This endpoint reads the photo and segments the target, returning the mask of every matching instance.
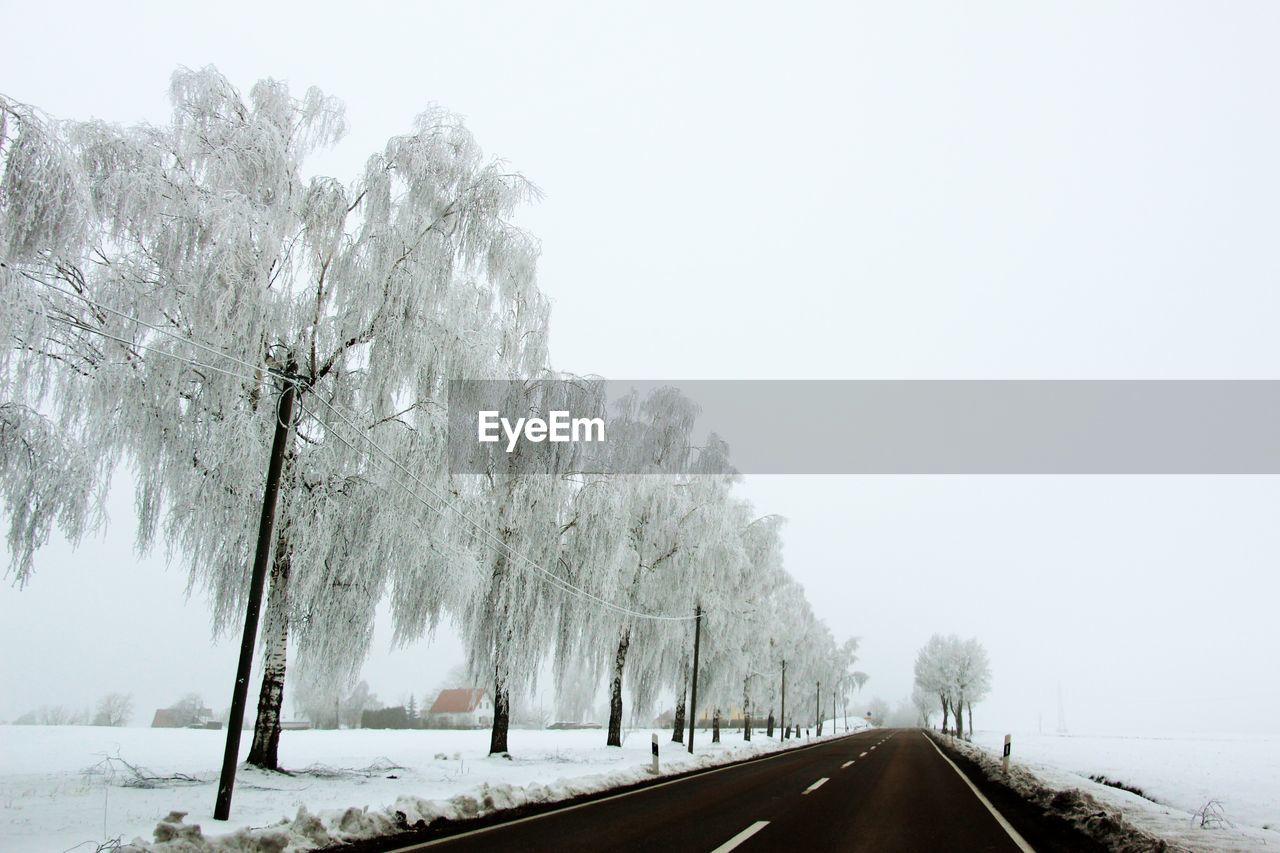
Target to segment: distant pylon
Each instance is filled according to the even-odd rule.
[[[1061,685],[1059,682],[1058,687],[1058,713],[1057,734],[1067,734],[1067,728],[1063,702]]]

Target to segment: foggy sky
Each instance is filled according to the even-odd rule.
[[[655,6],[625,10],[586,4],[308,4],[290,10],[230,2],[189,12],[165,3],[122,11],[97,4],[9,4],[0,91],[63,117],[164,121],[168,76],[176,66],[214,64],[244,90],[265,75],[322,88],[346,102],[351,133],[338,147],[313,159],[313,170],[346,179],[431,101],[463,114],[481,144],[535,181],[547,195],[518,219],[543,241],[540,284],[553,300],[551,351],[557,368],[618,378],[1279,378],[1280,259],[1273,249],[1280,222],[1279,6],[1261,3],[1013,3]],[[935,630],[979,636],[992,654],[994,693],[974,714],[979,728],[1054,729],[1060,686],[1069,728],[1079,731],[1263,730],[1280,689],[1268,675],[1280,632],[1274,620],[1280,479],[1260,477],[752,477],[742,487],[762,511],[786,514],[786,564],[838,637],[861,635],[868,691],[892,702],[909,693],[913,653]],[[57,542],[40,554],[28,589],[0,588],[0,720],[45,703],[86,705],[111,688],[134,692],[141,725],[154,709],[196,689],[216,708],[228,704],[235,659],[230,644],[211,645],[203,601],[184,603],[185,571],[132,553],[131,491],[125,475],[117,477],[111,534],[74,552]],[[460,656],[447,629],[435,641],[392,653],[383,630],[364,676],[384,701],[428,692]]]

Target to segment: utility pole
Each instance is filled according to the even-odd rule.
[[[816,682],[815,699],[815,722],[814,724],[815,734],[820,734],[821,722],[820,697],[821,693],[820,684],[820,680]]]
[[[697,718],[697,691],[700,643],[700,630],[702,613],[700,604],[695,607],[695,636],[692,677],[691,681],[690,714],[688,752],[692,755],[694,744],[694,734]]]
[[[259,529],[244,623],[242,641],[227,730],[227,736],[214,814],[216,820],[227,820],[229,816],[243,722],[266,573],[273,541],[273,532],[281,472],[292,425],[296,383],[291,370],[278,401],[275,426],[263,498]]]
[[[786,741],[788,733],[786,726],[785,706],[786,690],[786,661],[782,658],[781,671],[781,717],[780,722],[782,726],[782,739]]]

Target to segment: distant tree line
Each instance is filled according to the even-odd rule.
[[[78,710],[62,706],[42,706],[20,716],[13,721],[13,725],[42,725],[49,726],[86,725],[120,727],[127,726],[133,717],[134,708],[131,694],[112,692],[102,697],[93,711],[88,708]]]

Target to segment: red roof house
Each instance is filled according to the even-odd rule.
[[[427,711],[425,725],[432,728],[480,728],[490,726],[493,720],[493,707],[485,688],[452,688],[441,691]]]

